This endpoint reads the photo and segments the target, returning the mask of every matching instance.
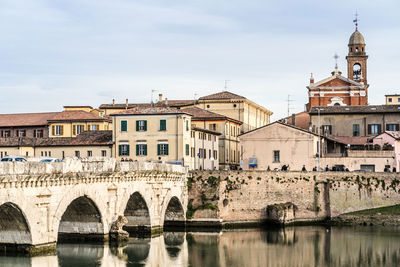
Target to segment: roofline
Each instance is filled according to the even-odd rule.
[[[110,121],[104,118],[94,118],[92,119],[74,119],[62,120],[64,119],[56,120],[48,120],[49,123],[60,122],[99,122],[99,121],[103,122]]]
[[[163,115],[187,115],[193,117],[193,115],[183,112],[175,112],[173,113],[151,113],[145,114],[147,113],[139,114],[126,114],[114,113],[108,115],[110,116],[146,116]]]
[[[255,129],[249,131],[245,133],[239,134],[238,136],[246,135],[247,134],[255,131],[266,127],[276,123],[281,124],[281,125],[290,127],[294,129],[299,130],[306,133],[316,136],[318,136],[318,135],[312,132],[308,131],[304,129],[290,124],[286,124],[279,121],[275,121],[273,122],[268,124]],[[321,138],[326,138],[326,136],[320,135]]]
[[[62,107],[64,108],[72,108],[76,107],[77,108],[81,108],[85,107],[93,109],[93,107],[91,106],[85,105],[81,105],[83,106],[77,105],[76,106],[74,105],[67,106],[69,105],[65,106]]]
[[[374,107],[378,107],[382,106],[392,108],[392,107],[396,107],[400,108],[400,105],[369,105],[365,106],[341,106],[344,108],[348,108],[351,110],[341,111],[330,111],[328,112],[324,110],[325,111],[320,112],[320,115],[325,114],[362,114],[369,113],[373,114],[380,113],[400,113],[400,109],[396,110],[392,110],[382,111],[377,110],[359,111],[351,111],[352,107],[370,107],[370,108]],[[308,112],[311,115],[317,115],[319,111],[312,111],[313,109],[318,108],[326,108],[326,106],[312,106]]]
[[[219,132],[214,131],[206,129],[205,129],[198,127],[193,127],[192,130],[197,131],[205,132],[208,133],[216,135],[221,135],[221,133]]]
[[[236,123],[240,125],[244,124],[243,123],[243,122],[227,117],[209,117],[205,118],[199,117],[194,117],[193,115],[192,121],[221,121],[225,120]]]

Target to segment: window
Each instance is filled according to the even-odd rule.
[[[45,157],[47,157],[47,151],[45,151]]]
[[[107,155],[107,151],[106,150],[102,150],[101,153],[102,157],[106,157]]]
[[[368,134],[371,135],[376,135],[380,133],[381,131],[381,125],[379,124],[369,124],[368,127]]]
[[[136,123],[136,131],[147,131],[147,121],[145,120],[137,120]]]
[[[213,131],[217,131],[217,126],[214,122],[214,124],[210,124],[209,127],[209,129]]]
[[[121,120],[120,125],[120,131],[122,132],[126,132],[127,130],[127,121],[125,120]]]
[[[127,144],[121,143],[123,144],[119,144],[119,156],[129,156],[129,144]]]
[[[51,151],[48,152],[49,157],[51,157]]]
[[[84,125],[76,125],[76,131],[73,132],[77,135],[78,135],[84,131]],[[75,125],[74,126],[75,128]]]
[[[160,156],[167,156],[168,154],[168,144],[166,143],[161,143],[157,145],[157,154]]]
[[[61,125],[56,125],[54,126],[53,124],[52,129],[52,135],[59,136],[63,135],[63,126]]]
[[[195,148],[192,147],[191,150],[191,157],[195,157]]]
[[[331,135],[332,133],[332,126],[330,125],[322,125],[322,134],[325,135]]]
[[[10,130],[6,130],[3,132],[3,136],[6,137],[10,137],[11,135]]]
[[[26,130],[19,130],[18,133],[18,137],[22,137],[26,136]]]
[[[43,151],[41,151],[41,157],[43,157]]]
[[[214,150],[213,152],[214,156],[213,154],[214,160],[217,160],[218,155],[218,151],[216,150]]]
[[[273,150],[273,162],[278,163],[280,162],[280,152],[279,150],[275,150],[274,152]]]
[[[207,108],[210,108],[210,105],[207,105]]]
[[[399,131],[399,124],[386,124],[386,130],[389,131]]]
[[[75,151],[75,157],[78,157],[79,159],[80,155],[80,151]]]
[[[162,131],[166,131],[166,120],[160,120],[160,126],[159,130]]]
[[[93,124],[95,125],[91,125],[90,128],[91,131],[95,131],[99,130],[99,125]]]
[[[64,160],[65,156],[65,151],[62,151],[62,157]]]
[[[190,148],[189,144],[186,144],[186,156],[189,156],[190,151],[189,153]]]
[[[26,150],[26,155],[24,156],[28,157],[29,156],[29,152],[27,151]]]
[[[397,101],[400,102],[400,98],[398,98]]]
[[[353,136],[360,136],[359,124],[353,124]]]
[[[211,153],[212,153],[210,148],[209,150],[209,158],[213,157],[212,156]]]
[[[392,98],[388,98],[388,102],[392,103],[390,102],[392,102]]]
[[[233,104],[233,107],[236,108],[237,106],[237,104]]]
[[[139,143],[137,144],[136,145],[136,156],[146,156],[147,154],[147,144],[145,143]]]
[[[87,157],[92,157],[92,152],[93,151],[89,150],[87,152]]]
[[[43,138],[43,130],[34,130],[34,132],[33,136],[37,138]]]
[[[189,131],[189,122],[190,121],[186,120],[186,131]]]

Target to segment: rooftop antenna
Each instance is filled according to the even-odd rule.
[[[358,14],[356,9],[355,18],[353,21],[354,24],[355,22],[356,29],[357,31],[358,27]]]
[[[339,68],[338,67],[337,63],[339,56],[336,52],[333,57],[335,60],[335,69]]]
[[[226,92],[228,87],[228,82],[231,80],[225,80],[224,83],[224,85],[225,83],[224,88]]]
[[[295,100],[290,99],[290,95],[288,95],[287,102],[287,117],[291,116],[290,115],[290,111],[291,107],[290,106],[290,102],[292,102]]]

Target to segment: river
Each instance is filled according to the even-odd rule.
[[[400,266],[400,228],[371,226],[355,227],[335,227],[305,226],[303,227],[288,227],[284,229],[270,229],[266,230],[252,229],[217,232],[165,232],[159,236],[151,238],[131,238],[127,244],[118,247],[107,244],[75,243],[64,243],[58,244],[56,253],[51,255],[30,257],[18,255],[6,255],[0,256],[0,267],[33,266],[47,267],[60,266],[86,267],[93,266],[113,267],[132,266],[195,266],[204,267],[263,266],[391,266]]]

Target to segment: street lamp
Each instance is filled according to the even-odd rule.
[[[321,151],[321,135],[320,130],[321,132],[320,119],[320,110],[324,111],[323,107],[321,110],[321,108],[317,108],[318,112],[318,171],[321,171],[321,165],[320,167],[321,161],[320,163]]]

